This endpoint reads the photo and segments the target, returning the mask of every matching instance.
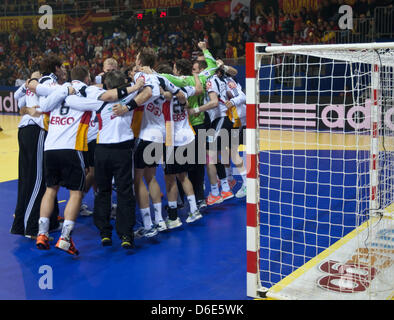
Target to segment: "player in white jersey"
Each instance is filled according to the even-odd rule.
[[[70,196],[64,211],[65,220],[63,226],[61,235],[56,245],[56,247],[74,255],[79,253],[72,240],[71,235],[80,207],[85,180],[84,164],[81,151],[83,150],[83,125],[87,123],[90,119],[91,113],[85,113],[73,110],[59,102],[51,102],[52,94],[47,98],[49,102],[42,100],[40,107],[41,111],[46,112],[50,112],[50,117],[48,129],[48,135],[44,147],[44,161],[45,175],[47,188],[42,200],[41,205],[38,234],[36,244],[38,249],[49,250],[48,221],[51,216],[53,207],[53,201],[56,197],[60,186],[67,188],[70,192]],[[55,93],[60,91],[62,99],[73,91],[70,84],[65,84],[53,92]]]
[[[38,230],[38,223],[41,200],[45,192],[45,178],[43,172],[43,163],[44,143],[46,136],[46,128],[43,115],[34,118],[27,113],[35,111],[33,107],[39,105],[39,99],[34,93],[28,90],[24,84],[15,92],[15,98],[18,100],[25,97],[25,107],[21,106],[21,113],[23,115],[18,126],[18,142],[19,146],[18,173],[18,189],[17,202],[14,216],[15,216],[10,233],[15,234],[24,235],[31,238],[35,238]],[[62,67],[61,61],[56,56],[49,56],[40,64],[40,72],[32,74],[32,77],[45,84],[56,84],[58,78],[63,79],[65,71]],[[59,225],[58,217],[59,211],[57,200],[54,200],[54,211],[49,224],[50,230],[58,229]]]
[[[222,69],[218,69],[217,73],[213,76],[209,78],[206,84],[206,94],[203,105],[199,108],[189,109],[189,114],[197,114],[201,112],[207,112],[210,118],[211,124],[207,134],[208,159],[207,170],[211,186],[211,191],[206,201],[208,205],[212,205],[220,203],[227,199],[233,198],[234,196],[230,188],[226,175],[225,168],[222,162],[229,162],[224,156],[230,140],[231,131],[233,124],[227,115],[227,108],[225,104],[226,96],[226,84],[222,77]],[[220,180],[222,191],[220,192],[218,184],[218,176]],[[223,151],[221,160],[219,162],[219,155],[218,151]]]
[[[87,86],[85,83],[79,86],[85,86],[83,93],[91,98],[98,99],[109,102],[116,101],[125,96],[134,90],[127,84],[125,84],[120,88],[109,90],[105,90],[100,87],[93,85]],[[90,124],[90,129],[88,135],[88,139],[90,143],[88,143],[88,156],[87,158],[85,152],[85,160],[89,161],[90,165],[88,167],[87,181],[86,185],[85,194],[89,189],[93,182],[94,174],[94,168],[92,167],[95,143],[93,139],[95,139],[94,136],[97,135],[97,130],[92,126],[96,125],[93,115]],[[39,96],[47,97],[53,90],[53,87],[42,85],[36,82],[32,82],[29,86],[30,91],[37,92]],[[81,204],[81,209],[80,214],[86,216],[91,215],[92,213],[85,204]],[[73,81],[73,86],[75,86],[76,81]],[[109,69],[106,70],[109,72]],[[90,145],[90,152],[89,150]]]
[[[165,103],[170,105],[171,114],[173,125],[173,139],[172,144],[165,147],[164,168],[168,202],[168,214],[167,225],[169,229],[173,229],[182,225],[177,213],[177,202],[178,194],[177,179],[186,196],[189,203],[190,211],[186,220],[187,223],[191,223],[202,218],[202,216],[198,209],[193,187],[187,175],[190,166],[195,165],[195,153],[199,151],[195,149],[195,134],[189,122],[187,110],[187,98],[196,94],[196,87],[188,86],[180,89],[184,97],[184,101],[183,105],[175,95],[170,102],[166,101]],[[199,79],[195,86],[201,86]]]
[[[152,69],[156,62],[156,54],[154,50],[149,48],[144,48],[137,54],[136,61],[136,66],[139,70],[144,67],[148,70],[142,73],[137,72],[134,76],[135,78],[144,77],[151,87],[152,93],[152,97],[144,103],[144,108],[138,140],[134,149],[135,183],[135,189],[143,223],[143,227],[137,230],[135,234],[138,237],[142,236],[149,237],[155,236],[158,232],[166,229],[166,225],[162,215],[162,209],[161,190],[155,178],[157,165],[161,158],[163,149],[162,146],[165,136],[165,120],[169,121],[169,112],[163,112],[161,107],[162,97],[160,94],[160,84],[159,80],[153,73]],[[156,228],[152,221],[150,207],[150,197],[153,204]],[[157,153],[147,155],[149,150]],[[144,178],[148,187],[145,187]],[[148,159],[149,155],[152,158]]]
[[[241,85],[231,77],[227,75],[223,78],[226,83],[226,95],[227,99],[225,103],[228,109],[229,116],[232,120],[234,125],[231,131],[231,140],[230,145],[231,159],[242,179],[242,185],[235,195],[238,198],[244,198],[246,195],[246,170],[243,159],[240,157],[238,149],[240,143],[244,145],[244,131],[246,127],[246,96],[242,89]],[[227,178],[231,187],[235,187],[236,181],[232,174],[231,164],[229,164],[225,166],[226,168]]]
[[[47,149],[59,149],[60,144],[67,150],[59,150],[63,153],[68,152],[71,159],[73,150],[86,150],[87,140],[87,133],[91,113],[94,109],[99,119],[99,135],[104,131],[108,131],[109,138],[103,139],[102,143],[121,143],[124,136],[128,137],[127,133],[122,133],[126,127],[130,130],[130,123],[115,130],[118,122],[122,123],[122,119],[114,121],[108,125],[103,126],[100,121],[104,106],[110,109],[109,120],[116,119],[112,114],[112,108],[115,104],[90,99],[94,105],[89,104],[87,99],[78,97],[70,97],[62,103],[62,107],[55,108],[51,115],[50,125],[60,124],[64,127],[53,127],[48,144]],[[115,180],[122,176],[127,182],[122,184],[119,180],[118,201],[126,204],[118,206],[117,232],[122,241],[122,246],[128,248],[132,246],[132,232],[134,217],[132,186],[132,171],[130,166],[129,177],[126,170],[120,174],[115,174]],[[94,220],[100,231],[102,238],[110,238],[107,231],[112,228],[109,222],[109,216],[104,205],[96,204],[106,198],[107,193],[109,194],[109,202],[113,184],[109,184],[109,191],[107,192],[105,183],[101,178],[101,173],[108,174],[105,169],[101,171],[96,158],[95,167],[99,169],[96,174],[98,194],[95,200],[95,211]],[[70,219],[65,219],[69,227],[62,236],[57,245],[73,255],[78,253],[71,239],[70,234],[74,222],[78,213],[73,206],[67,214]],[[92,86],[88,87],[80,81],[73,81],[73,86],[78,89],[82,96],[90,96],[94,98],[101,98],[104,94]],[[82,194],[84,177],[80,179],[81,185],[77,187],[71,175],[63,178],[68,181],[64,184],[70,191],[71,205],[78,202],[71,198],[71,192],[76,198]],[[46,102],[41,107],[45,112],[48,106],[52,108],[59,104],[59,100],[64,99],[62,89],[60,88],[48,96]],[[72,72],[73,79],[88,81],[89,74],[84,67],[75,67]],[[123,157],[119,157],[120,151],[116,153],[116,148],[109,153],[114,155],[131,166],[132,162]],[[43,244],[38,243],[38,247],[45,249],[49,248],[44,229]],[[75,121],[59,118],[58,114],[63,115],[70,114]],[[96,147],[96,157],[99,158],[99,148]],[[127,146],[121,150],[127,154]],[[71,163],[65,163],[65,167],[71,167]],[[78,127],[73,124],[80,119]],[[140,88],[134,87],[135,94]],[[59,151],[53,155],[61,155]],[[112,174],[109,179],[112,183]],[[80,161],[81,166],[85,163]],[[129,149],[131,156],[131,145]],[[77,161],[73,161],[75,166]],[[73,176],[78,176],[79,172]]]

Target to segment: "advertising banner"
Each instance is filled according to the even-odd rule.
[[[143,0],[143,9],[158,8],[178,7],[181,7],[182,5],[183,0]]]
[[[303,6],[308,12],[309,10],[316,11],[317,11],[321,0],[282,0],[281,3],[281,7],[283,10],[285,14],[299,12],[299,11]]]
[[[0,87],[0,113],[17,113],[19,112],[17,102],[14,98],[14,93],[17,88],[11,87]]]
[[[36,16],[18,16],[4,17],[0,17],[0,33],[8,33],[12,31],[21,30],[27,29],[37,31],[38,29],[38,24],[39,20],[43,15],[38,15]],[[53,17],[53,28],[56,30],[60,29],[64,29],[66,20],[66,14],[54,14]]]
[[[268,127],[274,127],[291,130],[297,129],[302,130],[350,132],[359,131],[371,130],[371,109],[372,103],[370,99],[367,99],[362,103],[356,105],[350,97],[300,96],[270,96],[270,100],[268,104],[267,97],[262,96],[258,114],[259,124],[261,128]],[[394,107],[382,113],[382,121],[387,129],[394,131]]]

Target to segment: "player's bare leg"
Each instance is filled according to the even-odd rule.
[[[142,219],[144,227],[136,231],[135,236],[138,237],[144,236],[148,237],[152,237],[156,235],[158,231],[154,227],[151,217],[150,205],[149,196],[149,192],[144,182],[144,177],[150,178],[150,180],[146,182],[148,186],[151,181],[149,172],[146,167],[145,169],[135,169],[135,178],[134,176],[135,184],[135,190],[137,201],[139,205]],[[156,190],[154,185],[152,185],[154,198],[156,199],[155,194]],[[160,187],[159,189],[159,198],[160,196]]]
[[[186,220],[187,223],[193,222],[201,218],[202,218],[202,216],[198,209],[196,200],[193,187],[188,177],[186,172],[182,172],[184,173],[177,174],[176,176],[179,182],[180,182],[185,193],[189,204],[190,210],[188,218]]]

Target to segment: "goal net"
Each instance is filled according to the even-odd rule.
[[[394,43],[338,45],[282,46],[248,43],[246,49],[246,82],[247,110],[246,149],[248,162],[247,200],[247,296],[283,299],[394,299],[394,194],[393,190],[394,174]]]

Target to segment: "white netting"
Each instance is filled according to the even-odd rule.
[[[260,194],[259,211],[260,231],[259,260],[261,288],[269,288],[273,296],[310,299],[349,299],[380,298],[390,296],[394,289],[394,225],[390,206],[393,202],[394,134],[393,76],[394,66],[394,50],[366,50],[306,51],[257,55],[260,64],[258,83],[259,162],[258,166]],[[378,173],[377,210],[370,211],[371,193],[371,151],[378,148]],[[371,112],[374,102],[373,90],[378,89],[378,143],[374,148]],[[387,217],[381,216],[385,210]]]

